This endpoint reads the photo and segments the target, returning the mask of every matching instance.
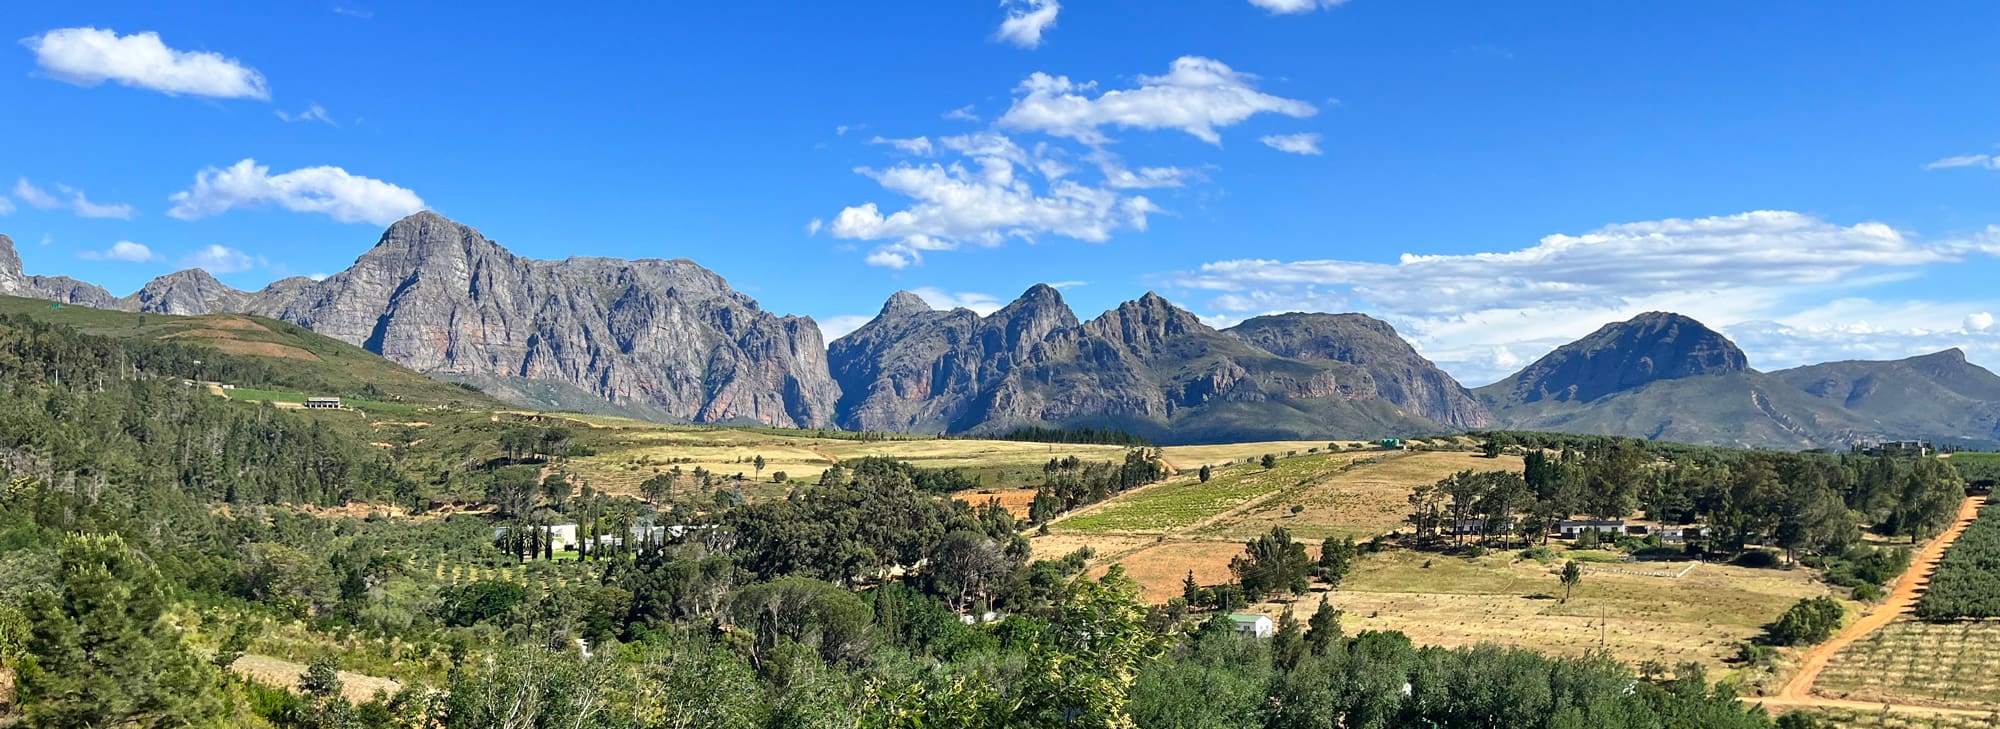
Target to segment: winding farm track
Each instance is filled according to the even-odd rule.
[[[1932,715],[1991,716],[1991,710],[1952,709],[1917,705],[1893,705],[1819,697],[1812,693],[1812,686],[1838,652],[1913,610],[1947,549],[1976,518],[1987,497],[1974,495],[1963,502],[1952,524],[1913,556],[1911,565],[1896,582],[1886,599],[1833,638],[1812,648],[1803,655],[1800,669],[1775,696],[1744,699],[1771,709],[1808,708],[1837,708]]]

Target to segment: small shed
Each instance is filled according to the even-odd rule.
[[[1236,613],[1226,616],[1240,635],[1246,635],[1258,638],[1269,638],[1274,635],[1275,629],[1272,619],[1266,616],[1246,613]]]

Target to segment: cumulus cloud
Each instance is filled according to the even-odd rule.
[[[1312,116],[1318,109],[1305,102],[1264,93],[1256,88],[1257,76],[1236,71],[1218,60],[1186,55],[1173,62],[1167,75],[1138,77],[1138,88],[1113,90],[1092,96],[1097,84],[1073,82],[1069,77],[1035,73],[1019,85],[1011,107],[995,122],[1004,129],[1041,132],[1090,144],[1103,144],[1112,140],[1101,130],[1106,127],[1147,130],[1176,129],[1216,145],[1222,140],[1217,129],[1232,126],[1263,112],[1299,118]]]
[[[1250,0],[1251,4],[1275,14],[1299,14],[1322,8],[1332,8],[1345,4],[1346,0]]]
[[[247,158],[225,169],[207,168],[197,174],[194,187],[169,197],[175,204],[168,214],[181,220],[195,220],[239,208],[274,205],[296,212],[322,213],[339,222],[384,225],[425,208],[425,203],[412,191],[378,179],[353,175],[336,166],[309,167],[272,176],[268,167]]]
[[[1931,170],[1971,167],[1989,169],[2000,169],[2000,156],[1985,154],[1970,154],[1943,158],[1924,165],[1924,169]]]
[[[1995,317],[1989,312],[1982,311],[1968,315],[1964,321],[1965,330],[1983,332],[1992,328],[1995,323]]]
[[[936,147],[957,157],[947,163],[901,164],[885,169],[859,168],[855,171],[876,181],[884,190],[911,200],[907,208],[886,213],[875,201],[847,207],[821,228],[836,238],[879,242],[865,257],[870,265],[901,269],[921,262],[924,253],[956,249],[965,244],[995,246],[1009,239],[1035,240],[1046,234],[1100,243],[1119,230],[1145,230],[1148,216],[1160,210],[1144,196],[1126,195],[1112,185],[1088,185],[1062,177],[1070,171],[1044,149],[1026,149],[1002,134],[982,133],[941,138]]]
[[[239,250],[216,244],[212,244],[182,258],[181,265],[190,268],[201,268],[212,274],[226,274],[247,271],[263,262],[259,259],[251,256]]]
[[[273,110],[275,115],[286,122],[306,122],[315,121],[338,127],[338,123],[333,120],[322,105],[314,103],[309,105],[307,109],[296,113],[288,113],[282,110]]]
[[[203,51],[182,51],[166,46],[157,33],[145,32],[122,36],[109,29],[78,27],[53,30],[21,41],[36,54],[36,63],[52,78],[87,88],[109,81],[126,86],[153,90],[172,95],[184,94],[220,98],[269,99],[269,90],[261,73],[219,53]]]
[[[120,240],[104,251],[82,251],[77,254],[78,258],[86,260],[125,261],[126,262],[148,262],[156,260],[157,256],[146,245],[126,240]]]
[[[15,196],[31,206],[41,209],[69,208],[77,217],[90,218],[109,218],[129,220],[137,214],[134,207],[128,204],[111,204],[92,202],[82,190],[58,183],[55,187],[62,197],[36,186],[25,178],[19,178],[13,190]],[[12,207],[10,203],[7,208],[10,212]]]
[[[1296,133],[1298,134],[1268,135],[1260,137],[1260,141],[1267,146],[1280,151],[1292,154],[1316,156],[1323,154],[1319,145],[1322,138],[1320,134],[1314,133]]]
[[[1022,48],[1033,49],[1041,44],[1044,32],[1055,25],[1060,8],[1058,0],[1002,0],[1002,6],[1007,8],[1007,15],[996,32],[994,40],[1007,42]]]
[[[1515,353],[1542,352],[1610,322],[1650,310],[1675,310],[1720,327],[1755,321],[1780,321],[1787,329],[1803,331],[1819,324],[1856,322],[1855,312],[1825,309],[1797,320],[1779,320],[1812,298],[1920,276],[1924,267],[2000,251],[1991,231],[1969,238],[1926,243],[1881,223],[1838,224],[1794,211],[1759,211],[1726,216],[1616,224],[1578,235],[1557,234],[1518,250],[1452,255],[1403,255],[1394,262],[1335,260],[1278,261],[1255,259],[1222,260],[1168,277],[1168,283],[1208,294],[1207,306],[1228,316],[1300,310],[1360,310],[1383,315],[1424,348],[1425,353],[1474,385],[1509,374]],[[1930,312],[1931,328],[1950,328],[1974,308],[1960,307],[1954,313]]]
[[[981,121],[981,117],[974,112],[974,106],[968,105],[943,113],[942,118],[949,120],[972,122],[977,122]]]

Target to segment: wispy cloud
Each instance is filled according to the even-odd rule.
[[[237,249],[216,244],[212,244],[181,258],[181,265],[190,268],[199,268],[218,275],[248,271],[264,262]]]
[[[282,110],[273,110],[274,115],[287,122],[308,122],[315,121],[338,127],[338,122],[333,120],[323,106],[313,102],[305,110],[295,113],[288,113]]]
[[[1260,137],[1260,141],[1267,146],[1286,153],[1301,155],[1317,156],[1323,154],[1320,145],[1322,137],[1317,133],[1296,133],[1298,134],[1268,135]]]
[[[1348,0],[1249,0],[1251,4],[1275,14],[1297,14],[1309,12],[1318,9],[1328,9],[1344,5]]]
[[[1985,154],[1969,154],[1943,158],[1926,164],[1923,169],[1932,170],[1971,167],[1989,169],[2000,169],[2000,156]]]
[[[200,51],[182,51],[167,46],[156,32],[144,32],[121,36],[112,30],[89,27],[55,29],[21,41],[36,54],[36,62],[49,77],[79,86],[91,87],[109,81],[130,87],[147,89],[171,95],[183,94],[219,98],[269,99],[269,90],[261,73],[219,53]]]
[[[15,196],[31,206],[41,209],[67,208],[78,217],[89,218],[108,218],[129,220],[137,214],[133,205],[119,203],[100,203],[89,200],[83,191],[60,183],[56,184],[56,189],[64,198],[40,188],[25,178],[19,178],[13,190]]]

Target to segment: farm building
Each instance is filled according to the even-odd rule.
[[[1486,520],[1479,518],[1460,519],[1454,524],[1455,533],[1459,535],[1482,535],[1488,533]],[[1512,519],[1506,519],[1493,524],[1493,534],[1512,534],[1516,528],[1516,522]]]
[[[1557,533],[1563,538],[1575,538],[1587,531],[1594,531],[1607,536],[1615,536],[1622,533],[1625,524],[1623,520],[1566,520],[1557,522]]]
[[[342,407],[340,397],[308,397],[304,403],[304,407],[311,409],[338,409]]]
[[[1667,543],[1683,543],[1690,539],[1705,539],[1711,537],[1712,531],[1709,527],[1701,525],[1675,525],[1671,526],[1662,526],[1655,530],[1661,541]]]
[[[1274,624],[1270,617],[1260,615],[1241,613],[1237,613],[1227,616],[1239,634],[1251,636],[1258,638],[1270,638],[1274,633]]]

